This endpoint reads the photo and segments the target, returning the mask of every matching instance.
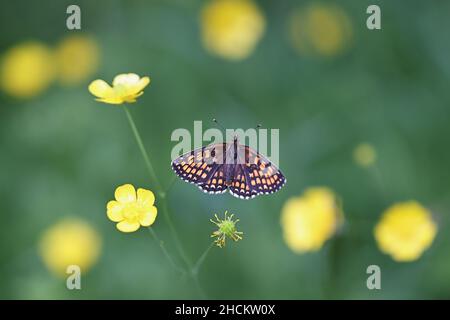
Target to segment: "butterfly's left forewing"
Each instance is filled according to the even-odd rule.
[[[219,178],[224,175],[223,168],[225,144],[219,143],[196,149],[179,157],[172,162],[172,168],[177,175],[184,181],[195,184],[204,191],[210,193],[220,193],[226,191],[226,186],[223,178]]]

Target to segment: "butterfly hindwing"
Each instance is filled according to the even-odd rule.
[[[231,194],[236,197],[243,199],[249,199],[254,197],[258,194],[255,190],[251,188],[250,182],[245,173],[245,164],[230,165],[230,168],[235,171],[233,172],[229,188]]]
[[[215,194],[222,193],[226,192],[227,188],[225,177],[224,164],[216,164],[214,171],[205,183],[199,184],[198,183],[198,187],[202,190],[207,193]]]

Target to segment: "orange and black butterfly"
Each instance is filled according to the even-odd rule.
[[[204,147],[196,149],[179,157],[172,162],[172,168],[177,175],[184,181],[195,184],[206,193],[214,194],[223,193],[228,190],[234,196],[243,199],[248,199],[253,198],[258,195],[276,193],[286,182],[286,178],[278,168],[264,156],[247,146],[239,144],[235,136],[233,143],[217,143]]]

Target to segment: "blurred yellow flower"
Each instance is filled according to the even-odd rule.
[[[236,226],[237,222],[239,222],[239,219],[233,220],[234,214],[227,216],[228,212],[225,210],[224,219],[220,219],[215,213],[215,220],[210,219],[210,221],[218,227],[218,230],[214,231],[211,236],[216,238],[214,242],[218,247],[223,248],[225,245],[227,237],[235,241],[238,241],[242,239],[243,232],[237,231]]]
[[[55,57],[57,65],[58,77],[63,84],[70,85],[74,85],[80,83],[90,76],[97,70],[99,63],[99,48],[96,41],[91,37],[80,34],[70,35],[64,38],[55,49]]]
[[[40,254],[44,262],[48,269],[58,276],[65,276],[68,265],[78,265],[83,273],[88,271],[97,261],[100,253],[101,245],[100,235],[86,222],[76,219],[67,218],[52,226],[43,233],[39,244]]]
[[[292,198],[288,200],[282,208],[281,223],[284,239],[289,248],[295,252],[300,253],[310,251],[316,251],[320,249],[326,241],[334,235],[343,218],[343,214],[337,205],[336,197],[330,189],[323,187],[314,187],[306,190],[302,196]]]
[[[385,211],[381,219],[374,229],[374,233],[378,246],[382,252],[389,254],[395,261],[399,261],[405,262],[417,260],[428,247],[432,244],[437,232],[437,227],[432,218],[430,212],[416,201],[409,201],[395,204]]]
[[[54,69],[53,56],[50,49],[40,42],[31,41],[22,43],[11,48],[3,55],[0,67],[0,87],[6,92],[12,96],[20,98],[29,98],[39,94],[48,88],[54,78]]]
[[[344,51],[348,46],[352,39],[352,27],[351,22],[347,14],[339,7],[333,4],[321,4],[315,3],[306,7],[295,10],[292,14],[289,21],[289,30],[290,38],[294,47],[300,54],[330,56],[334,56]]]
[[[155,221],[157,214],[157,209],[154,205],[155,199],[153,192],[140,188],[136,191],[133,185],[129,184],[119,186],[115,191],[115,200],[109,201],[107,204],[107,215],[110,220],[117,223],[117,229],[123,232],[133,232],[139,229],[140,226],[151,226]]]
[[[204,6],[201,15],[201,20],[202,40],[205,47],[208,51],[223,58],[231,60],[243,60],[251,54],[264,33],[265,27],[265,18],[256,3],[251,0],[212,0]]]
[[[145,77],[141,78],[137,75],[132,73],[127,74],[121,74],[116,76],[113,81],[113,88],[103,80],[98,79],[90,83],[88,90],[95,96],[98,97],[97,101],[112,104],[132,103],[136,101],[137,98],[143,94],[143,90],[150,82],[150,77]]]
[[[356,164],[357,164],[362,167],[366,167],[366,168],[371,166],[375,163],[377,154],[376,155],[376,151],[372,145],[367,143],[362,143],[357,146],[356,147],[353,152],[353,158]]]

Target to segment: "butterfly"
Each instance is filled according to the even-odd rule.
[[[270,194],[278,191],[286,182],[286,178],[278,168],[264,156],[248,146],[239,144],[236,136],[232,143],[216,143],[196,149],[184,154],[172,161],[171,167],[176,174],[184,181],[195,184],[206,193],[215,194],[225,193],[227,190],[234,196],[243,199],[250,199],[263,194]]]

